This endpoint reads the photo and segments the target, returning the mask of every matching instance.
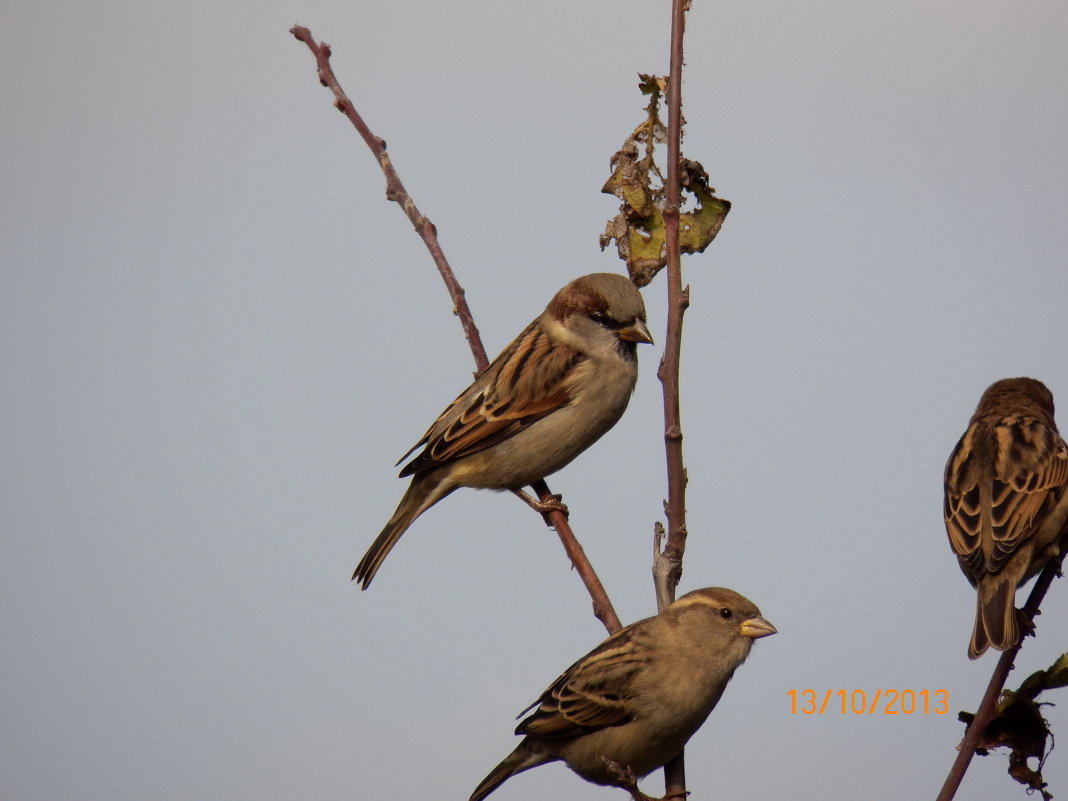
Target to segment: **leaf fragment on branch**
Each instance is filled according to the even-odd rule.
[[[631,279],[640,287],[648,284],[667,263],[664,211],[666,207],[665,179],[654,159],[655,146],[665,141],[666,129],[659,116],[660,99],[667,87],[667,78],[641,74],[638,89],[651,97],[645,109],[646,116],[611,159],[612,174],[601,190],[621,200],[620,213],[608,222],[599,242],[602,250],[615,240],[620,258],[626,262]],[[715,238],[731,206],[730,201],[717,197],[706,172],[699,162],[680,158],[680,194],[685,198],[688,192],[694,209],[679,212],[680,249],[682,253],[700,253]]]

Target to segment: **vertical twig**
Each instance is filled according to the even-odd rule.
[[[681,78],[685,13],[689,7],[689,0],[672,0],[671,71],[668,82],[667,103],[668,103],[666,205],[663,213],[667,246],[668,317],[664,351],[657,374],[663,386],[664,408],[664,431],[668,486],[665,514],[667,518],[667,543],[662,554],[668,567],[660,572],[660,580],[666,582],[666,592],[657,593],[674,599],[674,589],[681,573],[681,563],[686,541],[685,505],[686,473],[683,460],[679,381],[683,316],[689,304],[689,290],[683,287],[678,232],[679,234],[681,124]]]
[[[658,603],[674,599],[676,586],[680,577],[687,533],[685,518],[685,493],[687,478],[683,460],[679,384],[682,327],[684,313],[689,304],[688,289],[683,289],[679,240],[679,217],[681,200],[680,171],[682,108],[681,94],[685,16],[691,0],[673,0],[668,91],[667,168],[666,203],[664,214],[667,254],[668,318],[664,353],[657,373],[663,387],[666,462],[668,482],[668,497],[664,507],[667,520],[667,545],[654,563],[654,580],[657,584]],[[685,753],[681,753],[665,766],[665,797],[686,798],[684,760]]]
[[[460,319],[479,373],[485,370],[489,362],[464,294],[438,242],[436,228],[418,209],[405,189],[388,156],[385,142],[371,131],[341,87],[329,63],[331,52],[330,45],[316,42],[308,28],[294,25],[290,32],[308,47],[315,56],[320,83],[331,90],[335,98],[335,105],[352,123],[376,158],[386,178],[386,198],[399,204],[425,243],[433,258],[454,303],[454,312]],[[591,596],[595,615],[611,634],[623,628],[604,588],[570,527],[564,514],[558,511],[549,515],[568,555]],[[543,502],[553,496],[543,479],[532,486]]]
[[[987,728],[995,714],[998,700],[1025,637],[1024,627],[1021,627],[1020,638],[1016,645],[1002,653],[978,709],[961,742],[957,756],[935,801],[951,801],[958,789]],[[1067,552],[1062,546],[1060,558],[1051,560],[1042,571],[1034,586],[1022,611],[1030,622],[1040,613],[1041,603],[1054,578],[1060,575],[1062,563]]]

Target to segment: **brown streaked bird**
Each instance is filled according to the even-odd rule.
[[[969,658],[976,659],[990,647],[1004,651],[1014,646],[1020,637],[1014,602],[1016,589],[1038,573],[1050,558],[1056,557],[1068,514],[1068,450],[1055,425],[1053,395],[1043,383],[1035,379],[1022,377],[998,380],[984,392],[964,434],[949,457],[944,474],[944,518],[949,541],[964,574],[977,591],[976,616],[968,652]]]
[[[637,378],[637,343],[651,343],[642,295],[628,279],[618,274],[596,273],[576,279],[557,292],[542,314],[526,327],[473,384],[450,404],[399,464],[421,446],[423,450],[401,470],[400,477],[414,476],[396,511],[357,566],[353,576],[366,590],[391,548],[419,515],[459,487],[515,491],[564,467],[611,428],[625,412]]]
[[[663,766],[677,755],[715,707],[734,672],[747,658],[754,640],[777,632],[752,602],[726,588],[706,588],[687,593],[656,616],[633,623],[612,636],[565,671],[530,708],[536,710],[519,724],[515,733],[526,737],[477,787],[469,801],[481,801],[511,776],[548,762],[563,760],[571,770],[592,783],[624,787],[638,799],[636,780]]]

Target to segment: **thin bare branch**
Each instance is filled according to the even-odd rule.
[[[330,65],[331,47],[325,43],[316,43],[309,29],[301,26],[294,26],[290,31],[299,41],[304,42],[315,56],[320,83],[331,90],[335,98],[334,106],[347,117],[359,133],[378,162],[386,178],[386,198],[398,203],[428,248],[454,303],[454,314],[459,318],[476,363],[478,372],[485,370],[489,362],[463,291],[450,267],[438,241],[436,227],[418,209],[404,187],[386,151],[386,142],[371,131],[341,87]]]
[[[464,294],[438,242],[436,228],[417,208],[405,189],[386,152],[386,143],[370,130],[341,87],[329,63],[331,52],[329,45],[316,43],[309,29],[295,25],[290,31],[299,41],[304,42],[315,56],[320,82],[334,93],[336,106],[350,120],[378,161],[386,179],[386,198],[400,205],[425,243],[431,254],[454,303],[454,312],[460,319],[479,373],[485,370],[489,362]],[[610,634],[623,628],[606,592],[562,512],[554,511],[548,515],[569,557],[591,596],[595,616],[604,624]],[[542,502],[554,497],[543,479],[532,487]]]
[[[679,242],[679,215],[681,199],[680,163],[682,114],[681,109],[682,62],[685,13],[689,7],[689,0],[672,0],[671,69],[668,81],[667,100],[668,105],[666,206],[663,212],[667,244],[668,317],[664,351],[658,370],[658,377],[663,387],[664,409],[664,434],[668,484],[668,495],[665,507],[667,522],[667,543],[664,550],[665,557],[677,564],[676,569],[664,573],[668,585],[665,592],[657,592],[673,599],[675,586],[681,574],[681,561],[686,541],[685,503],[686,475],[683,459],[679,382],[683,317],[689,302],[688,288],[683,288]]]
[[[570,528],[566,515],[559,511],[550,511],[548,516],[561,541],[567,554],[589,593],[593,604],[593,613],[602,623],[610,634],[621,630],[622,625],[602,584],[585,554],[581,545]],[[533,483],[532,488],[542,502],[555,498],[544,480]]]
[[[995,715],[998,700],[1025,637],[1028,626],[1021,626],[1020,639],[1015,646],[1003,652],[996,666],[980,705],[959,747],[959,752],[935,801],[951,801],[959,787],[986,729]],[[1063,547],[1061,557],[1050,561],[1040,574],[1022,611],[1029,621],[1033,621],[1040,613],[1041,603],[1054,578],[1060,575],[1062,563],[1066,553]]]
[[[689,0],[672,0],[670,67],[667,95],[668,112],[666,205],[664,215],[667,254],[668,318],[664,352],[657,374],[663,386],[665,439],[668,486],[668,496],[665,506],[668,537],[662,558],[668,560],[668,569],[653,574],[664,584],[657,587],[658,603],[674,600],[676,587],[681,575],[687,533],[685,517],[685,492],[687,479],[683,459],[679,383],[682,329],[684,313],[689,304],[689,292],[682,284],[679,218],[681,199],[681,152],[683,43],[686,13],[690,6]],[[664,767],[666,797],[687,797],[683,751]]]

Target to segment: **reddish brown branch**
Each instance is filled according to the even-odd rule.
[[[566,552],[592,599],[593,613],[602,623],[610,634],[621,630],[622,625],[604,588],[580,544],[570,528],[566,515],[559,511],[551,511],[548,516],[558,534]],[[539,480],[531,486],[541,501],[545,502],[554,497],[544,480]]]
[[[667,254],[668,318],[664,352],[657,374],[663,386],[665,439],[668,489],[665,511],[667,522],[667,545],[654,563],[654,580],[662,583],[657,586],[658,603],[675,598],[675,588],[681,576],[687,533],[685,517],[685,492],[687,479],[683,459],[679,383],[683,315],[689,303],[688,289],[683,289],[679,237],[679,218],[681,199],[681,147],[682,105],[681,94],[685,16],[690,4],[689,0],[672,0],[670,67],[667,95],[668,112],[666,205],[664,215]],[[665,797],[686,798],[684,751],[665,766]]]
[[[455,315],[459,318],[479,372],[485,369],[489,362],[464,294],[438,242],[436,227],[418,209],[405,189],[386,151],[386,142],[370,130],[341,87],[330,65],[331,47],[325,43],[316,43],[309,29],[301,26],[294,26],[290,31],[299,41],[304,42],[315,56],[320,83],[331,90],[335,98],[334,106],[347,117],[359,133],[378,162],[386,178],[386,198],[399,204],[428,248],[453,300]]]
[[[665,514],[667,518],[667,542],[662,555],[668,566],[658,568],[658,578],[667,585],[658,590],[658,597],[674,597],[674,590],[681,574],[681,564],[686,542],[685,504],[686,474],[683,459],[679,382],[683,317],[689,302],[688,289],[683,289],[679,240],[679,215],[681,200],[680,158],[681,148],[681,76],[685,13],[689,6],[689,0],[672,0],[671,65],[666,98],[668,106],[666,203],[664,218],[667,247],[668,316],[664,353],[658,369],[658,377],[662,384],[664,403],[664,433],[668,486]]]
[[[376,158],[386,178],[386,197],[400,205],[425,243],[431,254],[454,303],[454,312],[460,319],[479,373],[485,370],[489,362],[462,289],[440,247],[434,225],[420,213],[399,178],[386,152],[386,142],[372,133],[338,83],[329,63],[331,52],[329,45],[316,43],[309,29],[295,25],[290,31],[298,40],[304,42],[315,56],[320,82],[334,93],[336,106],[352,123]],[[551,512],[549,516],[574,566],[592,598],[594,613],[610,633],[620,630],[621,624],[604,588],[562,512]],[[532,486],[542,502],[553,496],[543,479]]]
[[[1009,674],[1013,668],[1015,659],[1022,646],[1028,626],[1021,626],[1021,635],[1016,645],[1001,654],[980,705],[961,742],[957,756],[936,801],[950,801],[958,789],[987,728],[995,716],[998,700]],[[1040,574],[1022,611],[1029,621],[1033,621],[1040,613],[1041,603],[1054,578],[1059,575],[1066,551],[1062,546],[1061,558],[1050,561]]]

